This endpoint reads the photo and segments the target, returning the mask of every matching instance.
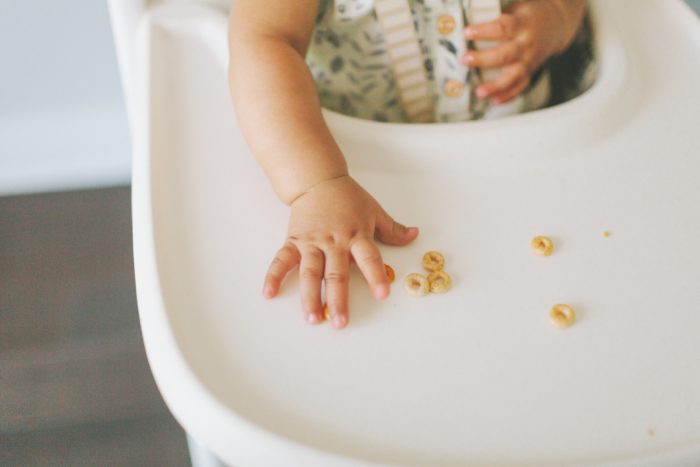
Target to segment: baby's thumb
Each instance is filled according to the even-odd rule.
[[[377,219],[376,230],[376,235],[377,239],[386,244],[399,246],[408,244],[418,236],[419,231],[417,227],[407,227],[397,222],[390,216],[386,212],[382,212]]]

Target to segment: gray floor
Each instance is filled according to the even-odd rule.
[[[171,416],[161,399],[147,365],[139,330],[133,278],[129,188],[108,189],[0,198],[0,466],[189,466],[184,432]]]

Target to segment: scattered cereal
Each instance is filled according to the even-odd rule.
[[[604,237],[607,238],[611,236],[611,232],[609,231],[604,231],[603,234]]]
[[[431,293],[444,293],[448,291],[451,287],[451,277],[444,271],[440,270],[431,272],[428,276],[429,289]]]
[[[445,262],[444,257],[440,252],[434,251],[429,251],[425,253],[422,259],[422,264],[425,269],[429,271],[435,271],[442,270]]]
[[[647,434],[652,437],[656,435],[656,433],[654,429],[653,428],[649,428],[648,430],[647,428]]]
[[[416,273],[412,273],[407,276],[406,277],[404,285],[407,292],[412,295],[419,297],[427,295],[430,289],[428,281],[426,277],[422,275]]]
[[[531,242],[531,246],[538,255],[543,256],[550,256],[553,251],[553,244],[552,240],[548,237],[544,236],[538,236],[533,238]]]
[[[395,273],[392,267],[387,264],[384,264],[387,277],[389,281],[389,283],[393,283],[395,279]]]
[[[564,304],[557,304],[552,307],[550,311],[550,319],[554,325],[561,328],[565,328],[573,324],[575,317],[575,312],[571,306]]]
[[[452,282],[451,278],[443,269],[445,264],[445,260],[443,254],[437,251],[427,251],[422,258],[422,264],[425,269],[429,271],[427,278],[420,274],[414,273],[407,275],[405,283],[405,287],[409,294],[416,296],[424,296],[430,292],[435,293],[445,293],[451,288]]]

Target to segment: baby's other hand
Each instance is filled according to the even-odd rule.
[[[350,260],[354,259],[376,298],[383,299],[389,294],[389,284],[381,254],[374,241],[375,237],[384,243],[395,245],[406,245],[418,236],[418,228],[407,228],[393,220],[382,208],[374,198],[349,176],[345,176],[323,182],[311,188],[292,202],[287,241],[274,257],[264,281],[263,295],[269,299],[276,295],[285,276],[298,264],[299,269],[302,309],[308,322],[314,324],[324,321],[321,291],[322,281],[325,281],[327,303],[333,326],[339,328],[346,326],[348,319],[349,274]]]
[[[528,87],[535,71],[551,56],[558,51],[558,46],[561,42],[561,21],[560,10],[549,0],[530,0],[515,2],[505,9],[503,14],[493,21],[468,26],[464,31],[466,39],[480,41],[499,41],[498,45],[489,49],[468,52],[462,57],[463,63],[471,67],[477,67],[485,69],[501,68],[501,72],[495,78],[480,85],[476,91],[477,97],[483,99],[490,98],[494,104],[506,103],[516,97]]]

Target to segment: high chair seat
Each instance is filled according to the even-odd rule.
[[[358,466],[362,465],[479,466],[691,466],[700,463],[700,138],[700,23],[681,1],[596,0],[592,3],[601,73],[595,86],[581,97],[557,107],[495,121],[428,125],[382,124],[325,112],[325,117],[346,156],[353,176],[398,220],[421,228],[421,236],[407,248],[380,246],[385,260],[398,273],[390,297],[380,303],[372,299],[359,272],[352,271],[350,326],[343,331],[304,323],[296,278],[290,277],[275,300],[262,299],[262,279],[273,254],[284,242],[288,211],[277,199],[239,131],[227,88],[226,12],[213,7],[187,2],[161,3],[141,10],[133,48],[124,52],[134,135],[133,218],[136,276],[141,326],[152,371],[168,406],[188,433],[225,463],[238,466]],[[432,249],[443,251],[454,285],[447,294],[415,298],[403,292],[403,276],[421,270],[421,254]],[[556,303],[572,304],[578,315],[572,328],[558,329],[549,324],[548,310]],[[552,257],[538,258],[529,247],[535,235],[549,235],[556,247]]]

